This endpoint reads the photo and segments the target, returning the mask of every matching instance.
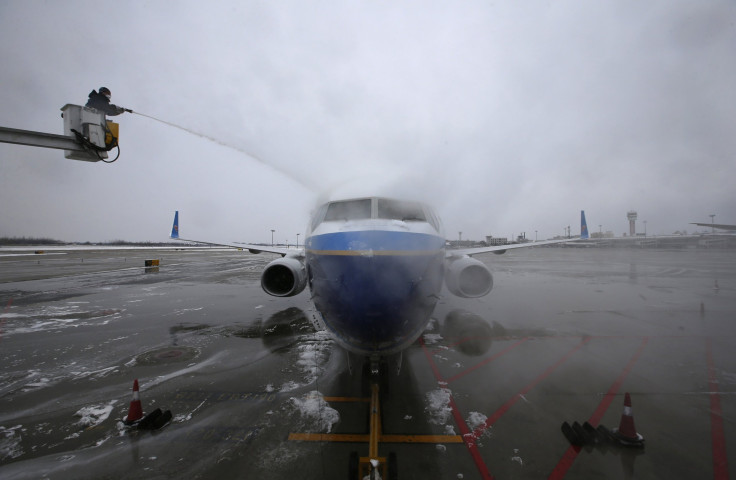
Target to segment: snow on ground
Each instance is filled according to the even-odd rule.
[[[429,417],[429,422],[434,424],[441,425],[446,424],[450,417],[452,411],[449,405],[451,395],[451,391],[446,388],[439,388],[429,392],[425,395],[426,405],[425,410]]]
[[[203,400],[198,406],[188,413],[186,414],[179,414],[174,417],[173,420],[174,423],[180,423],[191,420],[194,413],[202,407],[206,402],[206,400]]]
[[[288,381],[283,384],[282,385],[279,391],[282,393],[289,392],[298,389],[301,385],[293,381]]]
[[[467,424],[471,431],[486,423],[487,419],[487,416],[482,414],[478,412],[471,412],[466,420],[466,424]]]
[[[314,339],[300,343],[298,347],[299,357],[297,364],[306,376],[305,380],[308,384],[314,382],[322,372],[322,368],[327,361],[329,357],[331,342],[326,332],[318,332],[313,335]]]
[[[75,416],[80,417],[80,419],[77,424],[87,427],[93,427],[98,425],[105,421],[110,415],[113,409],[113,406],[118,400],[113,400],[105,405],[95,405],[82,408],[75,413]]]
[[[439,334],[424,334],[423,337],[424,342],[426,345],[430,345],[435,344],[441,341],[444,338]]]
[[[19,431],[22,429],[22,425],[17,425],[12,427],[8,427],[0,426],[0,460],[4,460],[10,458],[16,458],[20,456],[24,453],[20,445],[22,438]]]
[[[290,405],[296,409],[302,419],[306,421],[308,428],[321,432],[330,433],[333,425],[340,421],[339,413],[328,404],[324,399],[322,394],[316,390],[308,393],[300,397],[291,397],[289,400]]]
[[[292,391],[315,382],[323,372],[325,364],[328,362],[332,345],[332,341],[326,331],[317,331],[319,332],[302,337],[299,342],[296,348],[297,356],[296,365],[304,376],[302,381],[290,380],[282,384],[279,391],[283,393]],[[266,388],[274,388],[270,383]]]
[[[3,336],[8,337],[13,335],[31,333],[93,325],[106,325],[111,321],[121,318],[122,310],[80,310],[80,304],[76,303],[62,306],[45,306],[40,308],[30,309],[24,313],[4,312],[0,314],[0,322],[2,322],[2,330]]]

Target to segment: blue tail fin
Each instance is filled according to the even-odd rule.
[[[175,214],[174,221],[171,232],[170,237],[170,238],[174,239],[178,239],[179,237],[179,228],[178,215],[178,211],[176,211]]]
[[[583,239],[588,239],[589,237],[588,229],[584,211],[582,209],[581,212],[581,231],[580,238]]]

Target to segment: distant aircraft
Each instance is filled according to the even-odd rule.
[[[401,352],[415,341],[425,329],[439,297],[443,282],[451,293],[462,298],[477,298],[488,294],[494,285],[492,275],[486,265],[470,256],[490,252],[499,254],[511,249],[559,243],[574,240],[568,239],[464,249],[448,250],[441,222],[434,210],[425,204],[380,197],[370,197],[328,202],[316,210],[308,224],[304,248],[292,249],[235,243],[188,240],[201,243],[248,249],[253,253],[268,252],[283,255],[268,264],[261,275],[261,286],[266,293],[280,297],[296,295],[309,285],[312,300],[327,330],[337,343],[349,352],[369,360],[371,373],[377,373],[381,362],[394,355],[399,369],[401,364]],[[186,240],[180,237],[177,210],[171,234],[172,239]],[[584,213],[581,212],[581,238],[588,238]]]

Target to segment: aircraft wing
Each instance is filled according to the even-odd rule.
[[[723,224],[701,223],[691,223],[691,224],[704,227],[712,227],[718,229],[732,231],[736,231],[736,225]]]
[[[176,211],[172,228],[170,238],[175,240],[199,243],[201,244],[249,250],[252,253],[256,254],[264,252],[278,254],[283,256],[300,257],[304,256],[304,248],[289,248],[249,244],[237,242],[230,242],[203,240],[186,239],[179,236],[179,232],[178,211]]]
[[[452,257],[471,256],[490,252],[503,253],[507,250],[514,249],[563,243],[577,240],[589,238],[587,223],[585,216],[584,211],[581,211],[580,226],[581,236],[567,239],[551,240],[536,242],[531,242],[516,244],[494,246],[451,250],[446,250],[446,257]]]
[[[502,253],[507,250],[514,249],[538,246],[562,243],[578,240],[584,237],[576,237],[571,239],[551,240],[547,241],[531,242],[517,244],[501,245],[495,246],[460,249],[446,250],[446,256],[448,257],[471,256],[491,252]]]

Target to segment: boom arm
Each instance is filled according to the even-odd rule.
[[[0,126],[0,142],[7,143],[48,148],[81,151],[86,150],[79,144],[78,144],[75,137],[48,133],[9,128]]]

